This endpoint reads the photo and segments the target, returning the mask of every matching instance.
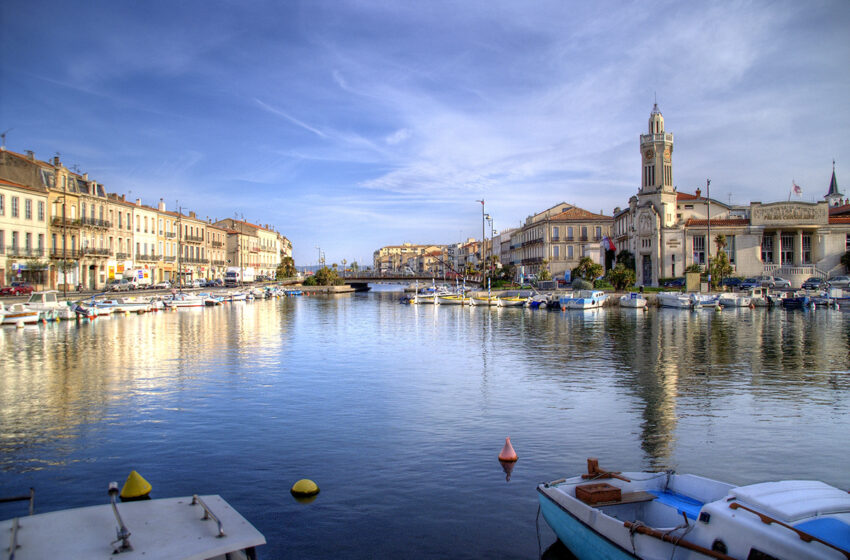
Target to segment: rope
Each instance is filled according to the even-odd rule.
[[[639,527],[648,527],[642,522],[637,520],[632,522],[631,526],[629,528],[630,537],[630,541],[632,546],[634,556],[638,557],[635,546],[634,537],[636,532]]]
[[[538,549],[538,558],[542,558],[542,550],[539,520],[541,512],[541,506],[538,500],[538,505],[536,519],[535,523],[536,529]]]

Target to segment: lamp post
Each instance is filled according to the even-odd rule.
[[[482,217],[482,238],[481,245],[479,251],[479,259],[481,263],[483,271],[484,252],[485,230],[485,201],[482,197],[482,199],[476,201],[481,203]]]
[[[708,238],[706,243],[707,257],[707,267],[708,273],[707,277],[708,281],[708,290],[711,291],[711,280],[710,257],[711,240],[710,219],[710,179],[707,179],[706,184],[706,194],[707,216],[707,236]]]

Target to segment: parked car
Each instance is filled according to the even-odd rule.
[[[23,295],[27,295],[33,292],[33,286],[27,282],[14,281],[9,286],[3,287],[0,291],[0,295],[6,296]]]
[[[819,290],[827,288],[827,283],[824,279],[817,277],[810,277],[802,283],[802,288],[806,290]]]
[[[125,279],[116,279],[109,283],[108,288],[111,291],[128,291],[133,287],[129,280]]]
[[[836,276],[830,279],[829,279],[828,283],[830,287],[841,288],[846,288],[850,287],[850,276]]]
[[[202,287],[201,285],[201,281],[197,279],[193,280],[192,280],[189,286],[189,287],[194,288],[198,288]]]
[[[759,284],[761,287],[772,288],[778,288],[782,289],[785,288],[790,289],[791,285],[789,281],[779,277],[766,275],[758,277]]]
[[[747,278],[742,281],[737,287],[741,290],[746,290],[754,288],[761,286],[759,278],[750,277],[752,278]]]
[[[727,287],[731,289],[737,289],[743,281],[741,278],[735,277],[724,278],[721,282],[721,286]]]
[[[216,287],[223,287],[224,285],[224,283],[223,279],[219,278],[218,278],[213,281],[213,286]]]
[[[155,289],[171,289],[172,285],[169,281],[164,281],[153,285],[154,290]]]
[[[686,282],[684,276],[679,278],[675,278],[668,280],[664,282],[663,287],[668,288],[684,288]]]

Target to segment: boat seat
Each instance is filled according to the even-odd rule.
[[[843,550],[850,550],[850,525],[838,519],[832,518],[818,518],[795,525],[794,528],[814,536]]]
[[[850,494],[819,481],[797,480],[768,482],[738,487],[730,491],[730,495],[740,501],[751,506],[768,515],[783,522],[790,523],[814,516],[850,512]]]
[[[689,518],[694,520],[698,519],[699,513],[704,503],[684,495],[669,491],[658,491],[652,490],[648,492],[655,496],[658,502],[676,508],[680,514],[684,513]]]

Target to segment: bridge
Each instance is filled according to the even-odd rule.
[[[440,276],[420,274],[400,274],[396,273],[382,274],[371,274],[358,273],[354,274],[347,274],[341,278],[344,283],[353,287],[358,291],[368,289],[368,283],[397,283],[401,282],[405,283],[409,283],[418,281],[424,284],[438,283],[460,281],[464,281],[463,277],[452,274],[450,275]],[[465,280],[466,284],[481,284],[481,275],[474,275],[472,276],[467,276]]]

